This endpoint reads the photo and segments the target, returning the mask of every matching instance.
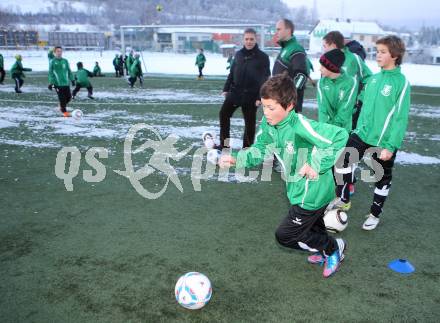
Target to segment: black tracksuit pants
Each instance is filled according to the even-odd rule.
[[[71,99],[71,93],[70,86],[61,86],[59,87],[55,87],[59,100],[61,112],[66,112],[66,108]]]
[[[77,84],[76,85],[72,93],[73,97],[75,97],[82,87],[83,86],[81,86]],[[88,87],[86,87],[86,88],[88,92],[88,96],[92,96],[93,94],[93,88],[91,85]]]
[[[19,77],[15,77],[13,78],[15,82],[15,92],[18,93],[19,93],[20,89],[22,86],[24,82],[25,81],[21,78]]]
[[[324,222],[323,217],[327,205],[317,210],[306,210],[296,205],[292,205],[289,210],[288,214],[282,221],[275,233],[276,240],[283,246],[294,249],[304,250],[312,252],[319,252],[324,255],[331,255],[338,248],[336,240],[327,233]]]
[[[346,145],[346,149],[357,149],[360,158],[353,157],[348,150],[342,154],[335,166],[336,171],[335,175],[337,184],[336,191],[337,196],[341,198],[344,202],[348,202],[350,199],[348,185],[353,183],[353,177],[354,165],[362,159],[367,149],[372,148],[376,148],[376,152],[373,153],[371,157],[375,162],[375,167],[381,167],[383,171],[383,176],[376,179],[373,201],[370,210],[371,214],[377,217],[381,214],[384,205],[390,190],[392,178],[392,173],[397,151],[394,152],[392,157],[390,160],[386,161],[379,159],[381,149],[363,142],[361,138],[355,134],[351,134]],[[374,168],[375,173],[379,173]]]
[[[2,68],[0,68],[0,83],[3,83],[5,76],[5,70]]]

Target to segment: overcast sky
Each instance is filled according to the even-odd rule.
[[[377,20],[383,23],[391,25],[406,26],[413,28],[419,27],[423,25],[430,26],[440,26],[440,0],[365,0],[361,1],[357,0],[316,0],[318,9],[319,18],[334,18],[338,17],[356,19],[369,20],[367,19]],[[304,5],[311,8],[313,7],[314,0],[281,0],[291,7],[296,7]]]

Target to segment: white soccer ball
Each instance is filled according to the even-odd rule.
[[[71,116],[75,119],[78,120],[82,119],[83,115],[83,112],[80,110],[78,109],[76,109],[71,112]]]
[[[196,272],[190,272],[180,277],[176,284],[175,289],[175,296],[178,303],[182,306],[188,309],[199,309],[205,306],[209,301],[211,297],[212,293],[212,288],[210,280],[203,274]]]
[[[348,223],[348,218],[347,214],[343,211],[338,209],[328,210],[324,215],[324,221],[327,231],[335,233],[341,232],[342,231],[347,227]]]
[[[221,152],[220,151],[216,149],[211,149],[213,150],[208,151],[207,156],[207,161],[212,164],[217,165],[220,157],[221,156]]]

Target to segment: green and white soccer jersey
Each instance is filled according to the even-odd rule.
[[[407,128],[410,103],[410,95],[411,87],[405,76],[401,72],[400,66],[392,70],[383,70],[370,78],[366,86],[364,100],[357,127],[354,131],[364,142],[370,145],[385,148],[390,151],[394,151],[400,148]]]
[[[318,82],[317,90],[318,113],[319,121],[345,128],[349,133],[352,128],[352,116],[358,90],[358,83],[354,77],[342,73],[338,78],[332,79],[325,77],[321,78]]]

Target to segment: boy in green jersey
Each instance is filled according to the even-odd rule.
[[[345,59],[344,53],[338,49],[334,49],[323,54],[320,59],[321,68],[320,69],[322,77],[318,82],[318,87],[317,96],[319,121],[335,125],[344,128],[350,133],[352,129],[352,111],[356,100],[358,85],[354,77],[347,75],[341,68]]]
[[[75,76],[76,84],[76,85],[72,93],[72,99],[75,99],[76,96],[82,87],[86,88],[88,92],[88,98],[93,99],[93,88],[89,80],[89,77],[93,77],[93,73],[92,73],[86,69],[83,68],[83,63],[78,61],[77,66],[77,72]]]
[[[75,85],[74,78],[70,68],[69,63],[66,59],[62,57],[62,49],[59,45],[54,50],[55,56],[50,62],[49,71],[49,85],[48,87],[51,91],[54,87],[58,96],[59,102],[59,106],[60,110],[64,117],[68,117],[72,115],[67,110],[67,105],[71,99],[71,93],[70,84]]]
[[[346,146],[346,151],[336,165],[336,172],[339,176],[337,191],[337,197],[328,207],[347,210],[351,207],[350,196],[347,189],[348,185],[352,184],[352,176],[353,166],[367,153],[371,154],[372,167],[375,172],[375,186],[373,202],[366,220],[362,226],[364,230],[374,230],[379,222],[379,218],[391,186],[392,172],[397,151],[401,146],[407,128],[410,103],[410,86],[400,67],[405,50],[405,46],[402,40],[395,36],[387,36],[377,41],[377,62],[381,69],[379,73],[375,74],[368,80],[363,98],[363,104],[356,129],[351,134]]]
[[[297,98],[294,82],[287,74],[283,73],[273,77],[264,83],[260,90],[260,94],[264,112],[264,116],[254,144],[250,147],[232,155],[225,154],[220,158],[219,165],[224,168],[236,165],[237,169],[253,167],[262,163],[271,154],[275,153],[283,168],[286,182],[287,193],[291,206],[287,215],[276,231],[275,235],[278,242],[285,247],[313,252],[308,258],[309,263],[320,264],[324,263],[324,277],[329,277],[337,271],[343,258],[346,244],[343,239],[336,239],[328,235],[324,224],[323,217],[325,209],[334,196],[334,182],[332,172],[333,165],[338,156],[338,152],[343,150],[348,137],[347,131],[339,127],[310,120],[294,111]]]
[[[24,68],[22,64],[22,56],[20,55],[15,55],[16,61],[11,68],[11,77],[15,82],[15,92],[18,93],[22,93],[21,88],[24,82],[25,74],[22,72],[28,71],[32,71],[32,69],[30,68]]]

